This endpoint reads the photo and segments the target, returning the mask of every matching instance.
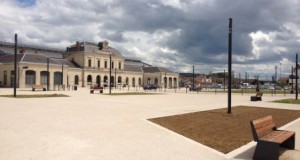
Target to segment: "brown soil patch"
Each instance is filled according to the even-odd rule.
[[[225,153],[227,153],[244,145],[253,140],[252,134],[250,126],[250,121],[256,119],[269,115],[272,115],[275,122],[278,127],[282,126],[300,117],[300,111],[280,109],[276,109],[256,107],[242,106],[232,107],[232,114],[227,114],[227,108],[205,111],[172,116],[149,119],[151,121],[162,126],[180,134],[219,151]]]

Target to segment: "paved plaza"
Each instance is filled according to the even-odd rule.
[[[0,97],[0,159],[7,160],[111,160],[200,160],[247,159],[251,159],[255,143],[251,142],[244,146],[227,154],[224,154],[164,128],[150,122],[147,119],[151,118],[227,107],[227,94],[223,93],[211,93],[203,92],[186,94],[184,89],[180,91],[168,90],[166,93],[151,95],[110,96],[97,93],[91,95],[88,88],[80,88],[76,91],[61,91],[35,92],[23,90],[18,90],[17,94],[48,94],[59,93],[68,95],[71,97],[41,98],[8,98]],[[243,105],[300,110],[300,105],[292,105],[275,103],[269,102],[277,99],[290,98],[295,95],[264,95],[262,102],[250,102],[250,94],[232,94],[232,106]],[[282,127],[285,129],[296,131],[296,150],[282,155],[290,159],[299,155],[300,145],[299,134],[300,136],[300,118]],[[0,95],[13,94],[13,90],[0,88]],[[103,92],[108,93],[108,89]],[[126,92],[118,90],[116,92]]]

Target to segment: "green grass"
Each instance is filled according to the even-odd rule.
[[[293,104],[300,104],[300,100],[298,99],[299,100],[293,99],[283,99],[281,100],[277,100],[272,102],[282,103]]]
[[[162,94],[160,93],[154,93],[140,92],[124,92],[120,93],[113,93],[110,95],[118,96],[127,95],[153,95]],[[111,94],[106,93],[103,95],[109,95]]]
[[[283,91],[285,90],[260,90],[260,92],[262,92],[264,94],[290,94],[290,91],[289,90]],[[256,94],[256,90],[254,89],[243,89],[245,90],[237,89],[232,89],[232,93],[236,93],[243,94],[241,93],[248,94]],[[227,88],[225,91],[222,89],[217,89],[216,92],[219,93],[227,93]],[[215,89],[209,89],[211,90],[206,91],[208,90],[203,90],[200,92],[215,92]]]
[[[16,98],[39,98],[54,97],[69,97],[69,96],[62,94],[35,94],[31,95],[17,95]],[[15,98],[13,95],[0,95],[0,97],[2,97]]]

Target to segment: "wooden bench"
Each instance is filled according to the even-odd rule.
[[[92,86],[91,85],[90,92],[91,94],[95,93],[93,92],[99,90],[100,93],[103,93],[103,87],[100,87],[96,85]]]
[[[45,91],[46,91],[46,88],[42,85],[33,85],[32,87],[32,91],[34,91],[38,89]]]
[[[250,100],[253,101],[262,101],[262,99],[263,93],[261,92],[257,92],[255,96],[251,96]]]
[[[250,122],[252,132],[254,140],[258,143],[257,144],[254,154],[253,159],[258,160],[278,160],[279,158],[279,153],[280,147],[284,148],[293,149],[295,148],[295,132],[291,131],[281,130],[277,130],[276,126],[271,115],[270,115],[263,118],[258,119]]]

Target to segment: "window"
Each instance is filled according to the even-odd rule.
[[[107,68],[107,61],[105,61],[104,64],[104,68]]]
[[[89,60],[88,58],[88,67],[91,67],[91,63],[92,63],[90,58]]]
[[[97,67],[100,68],[100,60],[98,60],[97,63]]]
[[[35,71],[29,70],[25,72],[25,84],[30,85],[36,84],[35,83]]]
[[[75,80],[75,85],[78,85],[79,83],[79,76],[77,75],[75,75],[74,82]]]
[[[62,72],[54,72],[54,85],[58,85],[62,84]]]
[[[114,67],[114,62],[112,62],[111,66],[112,64],[111,68],[113,69]]]
[[[3,85],[7,85],[7,71],[4,71],[4,74]]]
[[[92,77],[93,76],[89,75],[87,77],[87,82],[88,84],[92,84]]]
[[[119,62],[119,67],[117,68],[121,69],[121,62]]]
[[[49,72],[45,71],[41,71],[40,74],[40,84],[45,85],[47,84],[47,76],[48,74],[47,73]]]

